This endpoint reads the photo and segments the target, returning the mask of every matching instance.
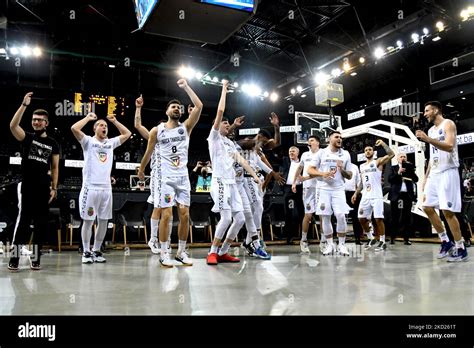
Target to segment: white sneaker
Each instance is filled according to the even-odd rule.
[[[335,250],[334,246],[333,244],[325,243],[327,244],[326,247],[323,252],[323,255],[327,256],[328,255],[332,254]]]
[[[28,256],[32,255],[33,253],[34,252],[30,251],[26,245],[22,245],[21,250],[21,255]]]
[[[343,244],[344,245],[339,245],[338,247],[338,251],[340,255],[345,256],[349,256],[350,254],[346,246]]]
[[[325,248],[326,250],[327,242],[320,242],[319,248],[321,253],[324,253]]]
[[[189,257],[186,251],[182,251],[180,255],[177,254],[175,257],[175,260],[181,263],[182,265],[187,266],[192,266],[193,264],[192,260]]]
[[[85,264],[92,264],[94,262],[92,257],[92,253],[90,252],[84,252],[82,256],[82,263]]]
[[[160,249],[159,244],[157,239],[153,238],[151,238],[148,243],[148,245],[150,248],[153,254],[158,254],[160,253]]]
[[[100,251],[93,251],[92,254],[92,258],[94,262],[99,263],[105,263],[106,261],[106,259],[105,259]]]
[[[0,254],[3,254],[4,252],[4,246],[2,242],[0,242]]]
[[[300,243],[301,252],[305,254],[309,254],[310,252],[308,244],[308,241],[306,240],[301,240]]]
[[[173,261],[170,258],[170,254],[166,252],[164,253],[162,253],[160,258],[160,262],[163,267],[172,268],[174,265]]]

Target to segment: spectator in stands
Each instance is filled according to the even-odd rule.
[[[474,178],[470,178],[467,184],[467,187],[465,192],[464,197],[468,199],[473,199],[474,197]]]

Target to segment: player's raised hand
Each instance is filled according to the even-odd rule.
[[[97,120],[97,115],[95,113],[89,112],[86,117],[87,117],[88,121],[93,121]]]
[[[142,95],[139,95],[141,96],[136,99],[135,104],[136,108],[141,108],[143,106],[144,102]]]
[[[382,146],[384,143],[384,141],[380,139],[378,139],[375,144],[375,146]]]
[[[239,127],[243,124],[245,120],[245,116],[243,115],[244,116],[240,116],[235,119],[234,122],[233,122],[235,126]]]
[[[116,120],[116,118],[114,114],[109,114],[108,116],[107,114],[107,119],[112,123],[114,123]]]
[[[277,114],[273,112],[271,114],[270,121],[273,126],[277,126],[277,128],[280,124],[279,118]]]
[[[188,85],[187,81],[185,79],[181,79],[177,81],[178,86],[183,89],[187,87]]]
[[[30,105],[32,96],[33,94],[33,92],[29,92],[24,96],[23,103],[21,103],[25,106],[26,106]]]

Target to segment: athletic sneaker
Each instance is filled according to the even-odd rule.
[[[170,257],[170,254],[166,252],[161,255],[160,260],[159,260],[162,266],[168,268],[172,268],[174,265]]]
[[[207,257],[207,264],[210,265],[217,265],[218,263],[218,254],[216,253],[209,253]]]
[[[321,253],[324,253],[325,248],[326,250],[327,242],[320,242],[319,248]]]
[[[343,256],[349,256],[350,254],[347,248],[344,244],[338,246],[338,253]]]
[[[247,252],[249,256],[255,257],[255,247],[252,241],[248,244],[244,243],[246,242],[244,240],[241,246],[246,249]]]
[[[217,261],[220,263],[236,263],[240,262],[240,259],[232,256],[227,253],[226,254],[220,255],[217,256]]]
[[[82,256],[82,263],[85,264],[92,264],[94,261],[92,255],[92,253],[87,251],[88,252],[84,252]]]
[[[385,251],[387,247],[386,243],[382,241],[379,241],[379,243],[375,248],[374,250],[377,251]]]
[[[374,237],[373,239],[369,239],[367,243],[364,247],[365,250],[368,250],[369,249],[377,243],[377,241]]]
[[[306,240],[301,240],[300,243],[300,248],[302,253],[309,254],[310,252],[308,244],[308,241]]]
[[[2,242],[0,242],[0,254],[3,254],[4,252],[4,246]]]
[[[176,254],[175,259],[177,261],[181,263],[182,265],[187,266],[192,266],[193,264],[192,260],[189,257],[186,251],[182,251],[180,255]]]
[[[452,254],[455,250],[455,245],[453,242],[449,241],[448,242],[444,241],[441,244],[440,250],[438,255],[437,258],[440,259],[444,258]]]
[[[468,256],[467,250],[462,248],[457,248],[447,260],[447,262],[460,262],[467,261],[469,257]]]
[[[255,256],[261,259],[268,260],[272,259],[271,258],[271,255],[266,252],[266,250],[260,247],[259,248],[255,250]]]
[[[332,254],[335,250],[334,245],[332,244],[326,243],[326,247],[323,252],[323,255],[326,256]]]
[[[106,260],[103,256],[103,254],[99,251],[93,251],[92,256],[93,262],[100,263],[105,263],[106,261]]]
[[[153,254],[159,254],[160,252],[160,247],[158,241],[158,239],[152,238],[151,238],[148,243],[148,245],[150,248]]]
[[[8,268],[11,271],[18,271],[19,269],[19,257],[11,257],[9,261]]]
[[[41,266],[39,261],[37,260],[34,261],[31,257],[29,257],[30,265],[30,269],[35,270],[41,270]]]

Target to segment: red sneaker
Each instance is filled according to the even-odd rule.
[[[221,255],[217,257],[217,261],[221,263],[236,263],[240,262],[240,259],[232,256],[227,253],[222,255]]]
[[[207,264],[210,265],[217,265],[218,263],[218,254],[216,253],[209,253],[207,257]]]

